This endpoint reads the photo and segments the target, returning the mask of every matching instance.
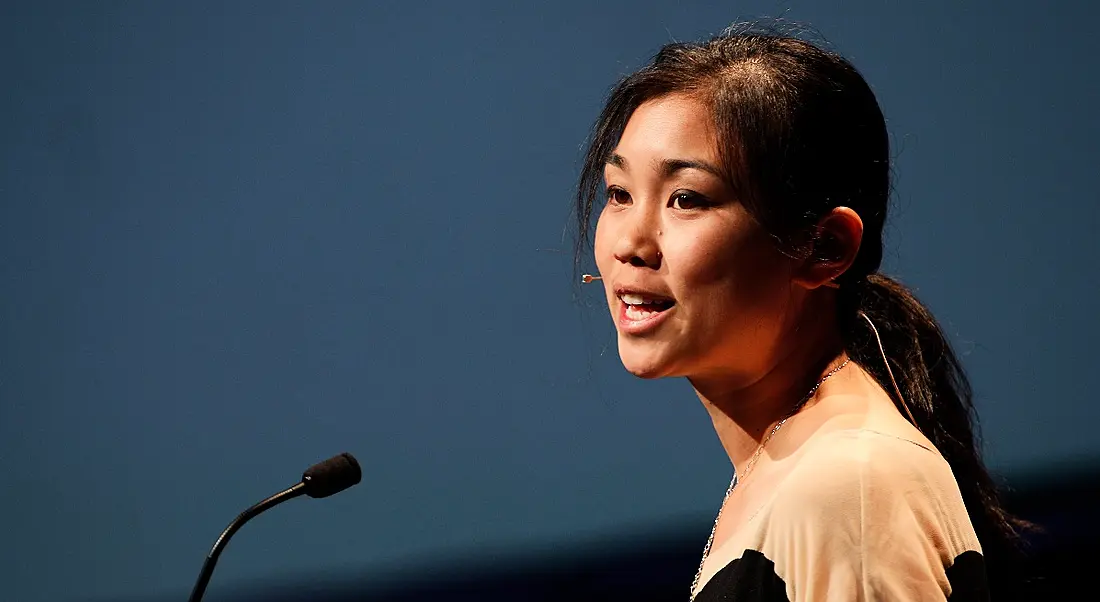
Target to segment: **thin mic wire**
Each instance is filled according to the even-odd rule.
[[[598,280],[602,280],[602,276],[596,276],[589,274],[583,274],[582,277],[582,283],[590,283]]]
[[[910,421],[918,430],[922,432],[907,403],[899,388],[894,376],[884,349],[879,332],[874,324],[864,311],[859,311],[858,315],[865,319],[870,326],[873,332],[887,371],[899,400]]]

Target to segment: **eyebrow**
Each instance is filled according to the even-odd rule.
[[[719,178],[723,178],[722,174],[720,169],[704,161],[689,159],[668,158],[657,161],[657,168],[663,177],[669,177],[679,171],[687,169],[697,169],[711,174]],[[606,163],[617,167],[624,170],[628,170],[628,164],[625,158],[618,154],[613,152],[609,156]]]

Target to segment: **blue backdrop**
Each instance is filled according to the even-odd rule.
[[[1017,480],[1099,460],[1092,345],[1100,336],[1097,297],[1099,42],[1094,4],[1083,2],[762,2],[569,2],[177,3],[4,2],[0,12],[0,454],[4,469],[0,571],[12,601],[74,601],[128,596],[185,595],[214,536],[237,511],[295,480],[307,465],[341,451],[353,451],[365,466],[365,484],[329,501],[291,503],[245,528],[222,559],[209,599],[234,585],[353,571],[374,572],[509,550],[536,549],[712,515],[730,470],[704,413],[684,381],[638,382],[621,370],[599,291],[574,287],[568,215],[583,142],[609,88],[666,42],[704,37],[741,18],[772,14],[812,24],[869,77],[889,119],[896,157],[897,188],[885,269],[916,288],[948,328],[972,373],[992,467]]]

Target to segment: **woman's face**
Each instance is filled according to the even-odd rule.
[[[617,332],[620,357],[629,372],[644,378],[672,376],[735,378],[746,385],[760,378],[776,362],[780,333],[790,326],[796,300],[791,280],[792,260],[780,253],[771,237],[750,216],[720,175],[717,142],[708,110],[701,103],[686,95],[671,95],[644,103],[633,113],[616,148],[604,169],[609,198],[599,217],[595,237],[595,257]]]

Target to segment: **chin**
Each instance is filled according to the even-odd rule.
[[[630,350],[625,350],[620,347],[620,359],[625,369],[634,376],[644,379],[654,379],[673,376],[670,364],[667,359],[654,354],[640,353]]]

